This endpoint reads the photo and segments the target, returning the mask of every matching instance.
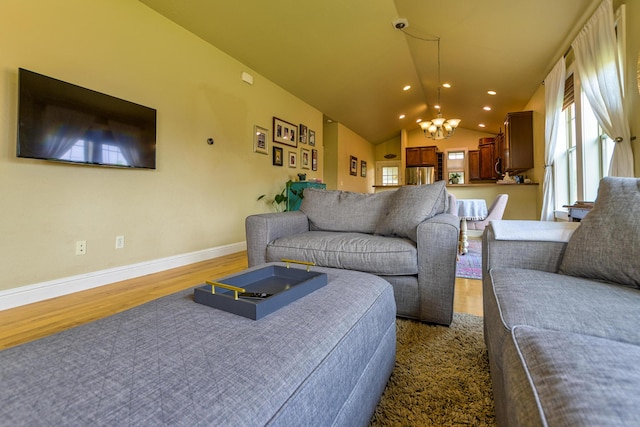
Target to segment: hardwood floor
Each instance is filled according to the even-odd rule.
[[[0,350],[11,347],[55,333],[117,313],[152,300],[184,289],[193,287],[205,281],[228,275],[247,268],[246,251],[234,254],[112,284],[11,309],[0,312]],[[479,280],[457,278],[454,302],[454,311],[482,316],[482,288]]]

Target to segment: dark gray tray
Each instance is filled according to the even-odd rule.
[[[216,286],[215,293],[212,293],[212,285],[208,283],[194,289],[194,301],[199,303],[255,320],[259,319],[316,290],[327,284],[327,275],[323,273],[276,265],[272,265],[231,277],[220,279],[215,282],[244,289],[248,292],[254,292],[271,294],[273,295],[260,300],[240,298],[236,299],[233,291]]]

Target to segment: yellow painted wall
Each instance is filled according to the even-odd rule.
[[[539,220],[539,204],[538,188],[541,185],[521,185],[515,184],[509,185],[487,184],[473,184],[469,185],[448,185],[446,189],[460,199],[484,199],[488,208],[492,204],[498,194],[507,194],[510,196],[502,219],[517,220]]]
[[[401,156],[401,139],[399,134],[398,136],[390,140],[375,146],[375,160],[377,161],[400,160]],[[387,155],[394,155],[397,157],[391,159],[384,157]]]
[[[325,122],[324,125],[324,172],[324,179],[327,186],[327,189],[334,190],[338,188],[339,181],[338,162],[338,153],[339,141],[338,136],[339,124],[336,122]]]
[[[309,178],[322,178],[322,113],[135,0],[1,0],[0,7],[0,212],[1,290],[212,248],[245,240],[244,218],[251,213],[271,211],[267,203],[255,201],[259,194],[273,194],[302,169],[272,166],[271,156],[252,152],[253,128],[255,124],[271,129],[273,115],[293,123],[302,123],[315,130],[319,155],[319,172],[306,171]],[[157,109],[157,170],[131,170],[69,165],[16,158],[18,68],[21,67]],[[75,256],[76,240],[87,240],[87,255]],[[125,249],[115,250],[116,235],[125,235]],[[254,75],[253,86],[240,80],[243,70]],[[216,140],[213,146],[205,142],[210,136]]]
[[[492,137],[496,135],[464,128],[457,128],[453,136],[448,139],[437,140],[433,140],[424,136],[424,132],[420,128],[416,127],[415,129],[409,129],[407,133],[407,140],[406,147],[431,146],[437,146],[440,151],[444,151],[454,149],[463,149],[474,150],[478,149],[478,142],[480,138],[487,137]]]
[[[325,124],[325,134],[326,166],[325,173],[327,185],[327,189],[335,189],[356,192],[369,193],[373,192],[376,153],[375,146],[342,124],[334,122]],[[351,156],[357,157],[357,174],[354,176],[350,174],[350,162]],[[366,177],[361,176],[361,161],[366,161]]]

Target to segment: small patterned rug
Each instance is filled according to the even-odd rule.
[[[456,265],[456,277],[475,279],[482,279],[482,241],[479,239],[469,239],[468,242],[469,243],[468,252],[466,255],[460,255]]]

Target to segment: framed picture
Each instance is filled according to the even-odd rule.
[[[360,166],[361,164],[361,177],[366,177],[367,171],[367,166],[366,161],[361,161]]]
[[[264,154],[268,154],[268,129],[266,129],[256,125],[254,125],[253,151],[257,153]]]
[[[300,124],[299,127],[299,142],[303,144],[307,144],[308,130],[307,126],[302,124]]]
[[[273,117],[273,141],[282,144],[294,147],[297,147],[297,133],[298,127],[290,123],[280,119],[276,117]]]
[[[309,169],[311,164],[311,155],[310,150],[305,148],[301,148],[301,168],[304,169]]]
[[[314,149],[311,150],[312,156],[312,161],[311,166],[313,171],[317,171],[318,165],[318,150]]]
[[[353,156],[350,156],[350,175],[355,176],[357,176],[357,172],[358,164],[357,158]]]
[[[288,154],[288,166],[291,168],[296,168],[297,166],[297,153],[293,151],[289,151]]]
[[[316,143],[315,138],[315,131],[312,130],[308,130],[308,144],[311,146],[315,146]]]
[[[272,164],[276,166],[283,166],[283,148],[274,146],[272,151]]]

